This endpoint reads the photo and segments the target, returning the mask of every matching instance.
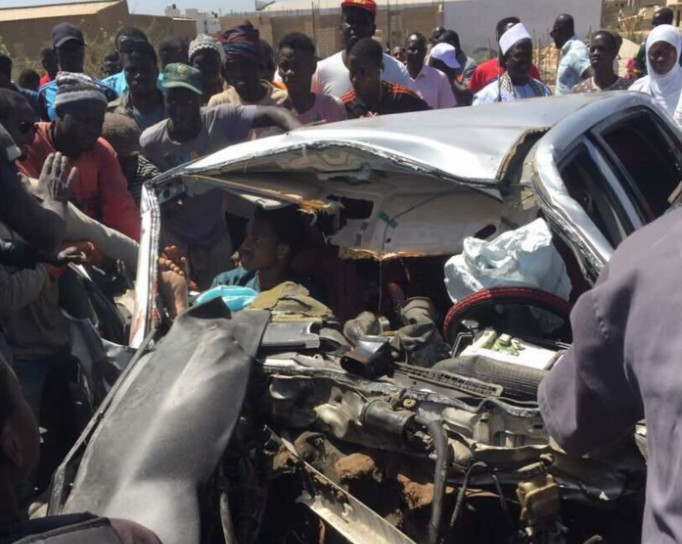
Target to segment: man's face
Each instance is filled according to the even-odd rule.
[[[105,114],[106,104],[96,100],[85,100],[72,104],[68,104],[59,108],[57,122],[59,125],[60,133],[72,143],[76,143],[82,152],[86,152],[92,149],[102,133],[102,128]]]
[[[12,480],[11,484],[15,485],[25,482],[38,460],[39,452],[39,429],[34,415],[22,393],[20,384],[12,370],[7,367],[8,379],[8,393],[11,409],[10,415],[4,426],[0,431],[3,463],[8,463],[12,466],[8,472]],[[3,361],[0,364],[7,365]]]
[[[224,76],[226,81],[235,88],[238,94],[243,97],[249,97],[258,94],[260,86],[260,68],[259,63],[252,59],[233,55],[229,55],[225,63],[224,72]]]
[[[142,96],[148,96],[155,92],[158,76],[158,69],[153,59],[146,55],[142,55],[136,52],[123,55],[123,70],[126,81],[133,95]]]
[[[528,77],[529,75],[532,64],[532,40],[522,40],[513,46],[508,52],[506,56],[506,67],[509,74],[513,79]]]
[[[311,81],[317,65],[314,55],[310,52],[296,51],[289,47],[285,46],[279,50],[278,59],[278,68],[279,74],[290,93],[310,93]]]
[[[201,71],[204,77],[204,83],[205,87],[218,80],[220,73],[221,66],[220,63],[220,56],[218,52],[214,50],[202,50],[194,55],[191,62],[191,65]]]
[[[649,48],[648,55],[648,59],[654,72],[660,75],[664,75],[671,71],[678,61],[678,56],[676,48],[667,42],[660,41],[655,43]]]
[[[176,131],[181,132],[191,131],[196,125],[198,119],[200,119],[200,114],[202,102],[202,96],[188,89],[182,88],[172,88],[165,91],[165,105],[168,115],[171,120]]]
[[[570,37],[568,30],[565,23],[559,20],[557,20],[554,24],[550,34],[555,44],[556,48],[560,49],[567,42]]]
[[[406,56],[407,64],[413,66],[418,66],[423,65],[426,54],[426,45],[424,41],[417,36],[409,36],[406,46]]]
[[[58,63],[56,55],[53,50],[48,53],[46,52],[43,56],[41,62],[44,69],[48,74],[55,74],[58,70]]]
[[[591,65],[596,72],[608,68],[612,69],[616,53],[612,43],[608,38],[600,34],[596,34],[592,39],[589,48],[589,57]]]
[[[247,229],[246,237],[239,250],[242,267],[250,272],[255,271],[269,269],[276,265],[281,259],[285,258],[286,247],[278,243],[278,239],[276,234],[269,223],[259,218],[253,218],[250,222]]]
[[[352,85],[358,96],[362,99],[375,99],[380,93],[382,64],[377,64],[375,60],[364,58],[358,58],[351,56],[349,60],[349,74]]]
[[[350,51],[354,44],[358,42],[360,39],[373,37],[376,29],[371,13],[362,8],[352,7],[344,9],[342,14],[343,18],[342,29],[346,51]]]
[[[34,139],[36,131],[36,118],[32,108],[26,100],[20,100],[2,123],[22,153],[22,157],[26,155]]]
[[[405,62],[405,50],[402,46],[397,46],[392,49],[391,55],[396,59],[401,62]]]
[[[120,72],[122,68],[122,66],[119,60],[111,59],[106,59],[102,64],[102,69],[105,75],[108,76],[114,75]]]
[[[188,51],[186,47],[167,47],[160,51],[160,58],[163,68],[169,64],[173,63],[177,63],[188,64]]]
[[[75,40],[70,40],[65,43],[56,49],[56,53],[59,67],[63,71],[78,73],[83,73],[84,56],[85,52],[82,44]]]

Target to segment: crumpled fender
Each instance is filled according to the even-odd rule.
[[[80,465],[64,512],[92,512],[102,516],[133,520],[156,532],[164,544],[198,544],[201,538],[198,491],[213,473],[227,445],[239,416],[246,393],[251,365],[270,317],[267,311],[240,312],[232,315],[220,299],[193,308],[177,318],[169,333],[158,344],[154,351],[139,360],[124,379],[124,383],[113,391],[114,397],[93,434]]]

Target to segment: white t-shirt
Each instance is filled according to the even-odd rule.
[[[313,76],[311,87],[312,92],[340,97],[352,90],[348,69],[343,62],[342,51],[319,62],[317,70]],[[382,72],[382,80],[391,83],[396,83],[407,87],[416,92],[414,84],[405,66],[391,56],[384,54],[383,59],[384,68]]]

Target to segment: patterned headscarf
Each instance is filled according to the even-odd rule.
[[[220,38],[222,45],[227,56],[239,56],[247,58],[260,64],[262,60],[260,45],[260,38],[258,29],[254,28],[252,24],[248,22],[225,31]]]

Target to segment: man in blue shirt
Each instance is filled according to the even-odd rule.
[[[124,53],[123,48],[124,44],[129,41],[141,41],[148,42],[148,38],[142,30],[132,27],[124,27],[117,32],[115,40],[116,51],[123,62],[122,58]],[[118,96],[122,96],[128,88],[128,83],[125,76],[123,66],[121,66],[121,70],[117,73],[105,78],[102,82],[114,90]]]
[[[78,73],[84,73],[84,64],[85,44],[82,31],[74,25],[65,22],[57,25],[53,28],[53,45],[57,58],[60,71]],[[46,121],[55,121],[56,115],[54,104],[57,93],[57,84],[55,79],[39,89],[38,96],[42,118]],[[99,79],[92,78],[109,101],[115,100],[118,96],[116,92]]]
[[[569,94],[572,88],[583,80],[593,75],[586,45],[576,37],[574,20],[572,16],[567,14],[562,14],[557,17],[550,35],[553,39],[556,47],[561,53],[561,58],[557,72],[556,87],[555,91],[557,95]]]

